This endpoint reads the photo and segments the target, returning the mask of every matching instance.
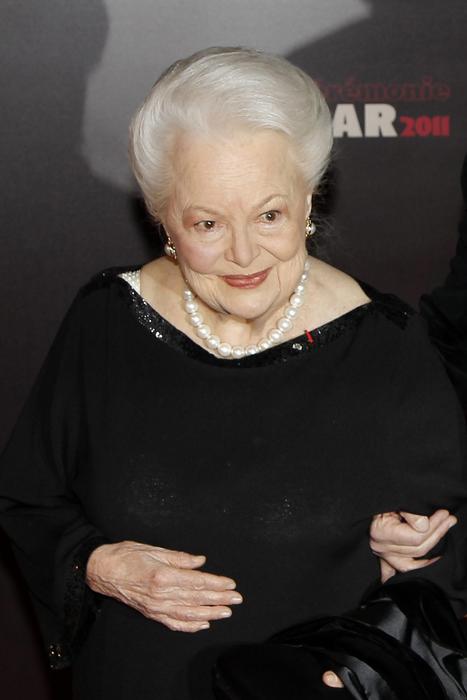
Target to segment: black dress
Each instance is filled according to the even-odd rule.
[[[3,456],[0,471],[0,523],[11,538],[15,553],[30,587],[54,668],[73,663],[74,696],[80,700],[174,700],[211,697],[210,667],[223,644],[259,641],[283,628],[318,615],[335,615],[354,608],[379,575],[378,559],[369,551],[368,529],[372,514],[394,510],[430,513],[441,506],[458,513],[461,522],[448,533],[443,558],[423,573],[447,592],[459,617],[467,610],[466,432],[462,411],[441,362],[431,346],[419,316],[397,298],[361,284],[371,301],[312,331],[242,361],[217,359],[157,314],[119,274],[123,269],[102,271],[80,291],[64,321]],[[83,584],[87,555],[99,544],[127,539],[208,556],[205,570],[234,577],[245,600],[229,619],[212,623],[211,629],[194,634],[175,633],[110,598],[96,596]],[[317,669],[316,688],[343,698],[348,691],[324,690]]]

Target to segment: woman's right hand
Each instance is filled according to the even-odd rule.
[[[133,608],[147,617],[160,623],[175,631],[196,632],[209,627],[210,621],[228,618],[232,613],[230,605],[242,603],[242,597],[236,590],[236,582],[230,578],[199,571],[197,570],[207,562],[204,556],[175,551],[131,541],[124,541],[119,543],[103,545],[93,551],[88,561],[86,573],[86,582],[93,591],[112,597]]]

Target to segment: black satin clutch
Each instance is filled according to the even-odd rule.
[[[282,631],[261,644],[236,645],[227,649],[219,656],[213,671],[214,692],[218,700],[308,700],[330,697],[367,700],[465,700],[467,696],[467,638],[463,623],[458,620],[447,597],[439,587],[423,578],[382,585],[368,595],[357,610],[343,616],[317,618]],[[345,690],[328,689],[321,681],[322,672],[329,669],[336,672],[344,683]]]

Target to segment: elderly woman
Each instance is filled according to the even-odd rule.
[[[166,232],[165,255],[140,267],[106,269],[80,290],[64,321],[5,452],[0,476],[1,518],[32,591],[53,668],[73,663],[74,697],[85,700],[212,698],[211,669],[221,649],[235,642],[258,642],[281,629],[321,614],[336,615],[355,608],[381,572],[367,541],[373,515],[402,511],[429,514],[439,507],[457,512],[465,501],[466,436],[458,401],[416,314],[398,298],[381,293],[308,254],[305,240],[313,234],[313,196],[328,163],[332,144],[330,112],[310,77],[280,58],[242,49],[211,49],[174,64],[157,82],[131,124],[131,162],[149,210]],[[464,519],[447,536],[443,556],[423,572],[449,596],[459,617],[467,603]],[[424,554],[454,521],[442,510],[431,521]],[[324,687],[320,676],[328,666],[309,660],[316,683],[305,692],[348,694]],[[373,535],[381,540],[382,517],[374,521]]]

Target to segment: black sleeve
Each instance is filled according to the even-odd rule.
[[[390,348],[394,361],[392,365],[394,374],[388,406],[384,441],[381,445],[381,460],[377,474],[366,474],[367,483],[375,485],[366,491],[371,507],[369,518],[375,513],[402,511],[431,515],[436,509],[446,508],[458,517],[458,524],[451,529],[444,538],[441,560],[422,570],[423,577],[442,588],[452,603],[459,617],[467,613],[467,432],[462,410],[442,362],[429,340],[423,320],[416,313],[409,321],[399,343]],[[420,571],[395,575],[393,581],[406,580],[420,576]]]
[[[62,324],[0,460],[0,525],[10,539],[16,559],[27,582],[48,652],[51,668],[59,668],[69,664],[73,653],[84,637],[96,609],[98,598],[85,584],[85,569],[88,557],[94,548],[109,541],[87,518],[71,487],[72,479],[86,453],[85,420],[80,394],[80,308],[79,294]]]
[[[455,254],[450,264],[450,271],[443,285],[433,290],[431,294],[423,295],[420,300],[420,311],[426,321],[431,341],[438,349],[441,354],[451,379],[467,415],[467,155],[463,164],[461,183],[464,203],[463,208],[463,213],[459,226],[459,237]]]

